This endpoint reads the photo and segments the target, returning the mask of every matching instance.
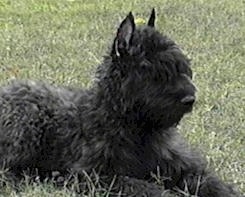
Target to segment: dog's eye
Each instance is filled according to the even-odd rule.
[[[150,62],[146,59],[144,59],[140,64],[140,66],[141,70],[146,71],[150,69],[152,69],[152,63]]]
[[[192,80],[192,71],[188,64],[186,63],[182,63],[178,62],[176,65],[176,67],[175,67],[178,74],[184,74],[191,78]]]

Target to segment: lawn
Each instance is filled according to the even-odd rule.
[[[131,9],[139,19],[148,17],[152,7],[156,7],[157,15],[157,29],[177,42],[192,60],[192,67],[194,74],[194,81],[198,89],[198,100],[192,113],[186,116],[179,126],[180,130],[193,146],[198,146],[206,156],[210,167],[224,180],[235,184],[245,194],[245,0],[222,0],[218,1],[212,0],[203,1],[199,0],[151,0],[147,1],[131,0],[117,1],[107,0],[1,0],[0,5],[0,83],[4,84],[13,79],[33,79],[43,80],[51,83],[74,86],[91,86],[94,70],[101,61],[103,56],[108,50],[120,21]],[[0,196],[9,196],[13,197],[22,196],[57,196],[61,197],[76,195],[65,189],[59,190],[48,184],[41,185],[27,185],[19,193],[7,187],[0,190]]]

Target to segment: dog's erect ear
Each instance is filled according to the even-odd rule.
[[[151,27],[154,27],[155,25],[155,20],[156,14],[155,13],[155,9],[153,8],[149,19],[147,25]]]
[[[134,18],[132,14],[132,12],[130,12],[124,20],[123,20],[118,29],[117,34],[115,41],[115,51],[117,56],[120,56],[121,54],[121,53],[125,52],[129,49],[131,41],[132,36],[135,29],[135,25]]]

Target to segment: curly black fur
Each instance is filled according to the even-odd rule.
[[[189,61],[177,45],[173,41],[157,32],[154,27],[155,14],[154,9],[147,25],[136,28],[132,12],[124,19],[118,29],[110,54],[105,57],[103,62],[98,68],[95,84],[91,89],[76,89],[61,87],[56,87],[42,83],[29,81],[25,82],[16,81],[11,84],[0,89],[0,166],[8,169],[17,176],[27,169],[37,169],[40,174],[56,171],[65,172],[69,170],[75,173],[81,174],[85,171],[89,172],[94,169],[102,174],[112,177],[116,174],[121,176],[139,179],[135,185],[135,189],[144,184],[143,180],[148,180],[158,167],[161,175],[165,177],[164,184],[166,189],[179,188],[183,190],[187,188],[190,193],[203,197],[231,197],[240,196],[229,186],[222,182],[215,176],[206,170],[206,162],[195,152],[190,149],[176,130],[176,126],[186,112],[191,111],[195,98],[196,89],[191,80],[192,74]],[[159,191],[150,193],[152,186],[146,187],[148,196],[160,196]],[[131,179],[130,183],[136,182]]]

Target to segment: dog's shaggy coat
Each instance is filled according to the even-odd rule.
[[[206,171],[206,162],[200,156],[189,148],[176,130],[176,126],[186,112],[191,111],[195,98],[195,87],[191,81],[192,73],[189,61],[175,43],[154,29],[155,14],[153,10],[147,25],[142,27],[136,28],[132,12],[123,20],[118,29],[110,54],[105,57],[103,62],[98,68],[95,84],[91,89],[76,89],[61,87],[56,87],[43,83],[30,81],[24,82],[16,81],[0,89],[0,166],[8,169],[13,175],[18,176],[24,171],[37,169],[40,174],[44,174],[54,171],[66,172],[68,170],[75,173],[81,174],[85,171],[89,172],[93,169],[107,176],[112,177],[116,174],[122,177],[130,177],[138,179],[137,184],[142,180],[148,180],[151,173],[159,169],[160,174],[165,178],[164,185],[167,189],[179,188],[185,191],[187,187],[190,194],[196,194],[201,197],[231,197],[238,196],[231,187],[223,183],[215,176]],[[147,196],[160,196],[160,194],[148,194],[151,187],[145,187]],[[135,194],[136,197],[144,194]]]

